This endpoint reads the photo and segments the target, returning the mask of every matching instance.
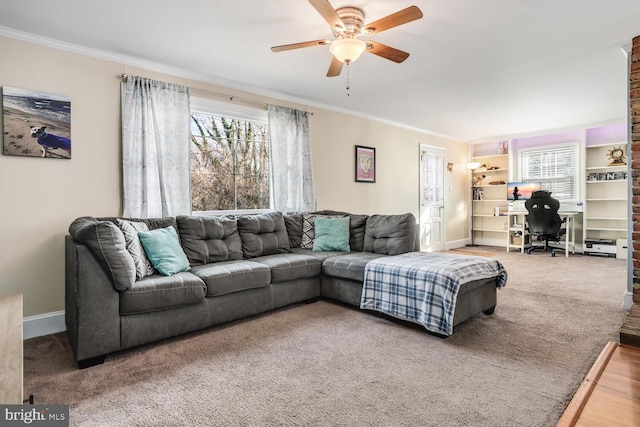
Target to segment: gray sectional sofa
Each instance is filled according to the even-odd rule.
[[[416,222],[414,215],[357,215],[332,211],[322,211],[311,214],[284,215],[278,212],[236,217],[179,216],[174,218],[136,219],[82,217],[73,222],[66,237],[66,327],[75,358],[81,368],[104,362],[107,354],[265,312],[296,303],[315,300],[322,297],[359,307],[365,266],[371,259],[420,250]],[[151,230],[158,230],[173,227],[177,232],[179,244],[188,261],[187,269],[170,275],[159,274],[135,256],[140,247],[133,247]],[[481,312],[491,313],[496,303],[496,283],[493,278],[464,284],[459,291],[454,319],[454,326]],[[309,228],[316,217],[349,217],[349,252],[313,251],[308,242],[313,240],[313,227]],[[134,225],[141,239],[131,238],[130,225]]]

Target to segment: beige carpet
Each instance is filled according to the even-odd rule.
[[[626,261],[582,256],[552,258],[547,254],[524,255],[517,253],[494,252],[510,273],[507,287],[499,291],[497,311],[491,316],[481,315],[458,326],[453,336],[444,340],[428,335],[422,329],[328,302],[298,306],[126,352],[108,358],[105,364],[80,371],[75,366],[64,333],[25,341],[25,394],[35,393],[36,403],[70,403],[71,425],[84,426],[494,426],[553,426],[607,340],[617,341],[617,331],[623,319],[622,299],[625,289]]]

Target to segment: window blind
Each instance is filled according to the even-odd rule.
[[[559,200],[573,200],[577,199],[577,170],[578,154],[577,145],[564,145],[566,146],[546,147],[543,149],[520,150],[520,168],[522,181],[532,182],[541,182],[543,189],[551,191],[553,197]]]

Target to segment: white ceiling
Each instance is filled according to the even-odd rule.
[[[424,12],[423,18],[369,38],[412,54],[402,65],[366,53],[350,66],[351,96],[346,95],[346,67],[338,78],[325,78],[331,57],[327,45],[276,53],[269,51],[271,46],[333,37],[328,25],[307,0],[116,0],[102,1],[72,0],[22,0],[0,2],[0,34],[22,36],[14,30],[115,55],[179,68],[230,87],[366,116],[468,141],[621,120],[627,115],[627,60],[621,48],[630,45],[632,38],[640,34],[640,0],[330,0],[333,7],[353,6],[363,9],[368,23],[415,4]]]

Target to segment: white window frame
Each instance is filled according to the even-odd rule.
[[[580,150],[580,146],[579,142],[572,142],[568,143],[563,143],[540,146],[521,148],[517,150],[518,162],[518,181],[531,181],[535,182],[536,178],[523,178],[523,154],[530,152],[538,152],[548,150],[554,150],[568,147],[574,150],[576,163],[574,173],[574,193],[571,198],[558,199],[561,203],[561,210],[563,205],[570,206],[574,206],[580,198],[580,191],[581,187],[580,182],[582,169],[580,165],[581,161]]]
[[[220,116],[256,122],[268,123],[268,112],[265,107],[264,109],[203,98],[191,96],[190,101],[190,106],[191,112],[195,112]],[[192,215],[209,216],[234,215],[243,215],[263,213],[273,211],[269,207],[262,209],[217,210],[203,211],[193,211]]]

